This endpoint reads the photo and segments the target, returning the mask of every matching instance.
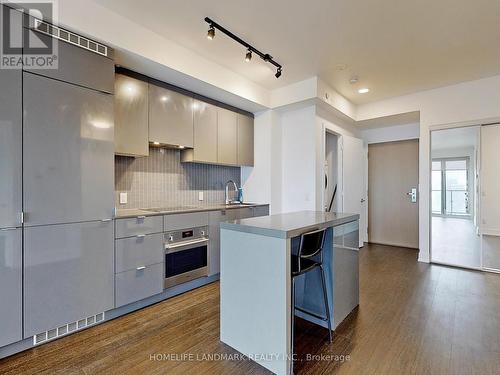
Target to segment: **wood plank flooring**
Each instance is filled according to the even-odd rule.
[[[498,374],[500,370],[500,275],[490,274],[417,263],[417,251],[378,245],[367,245],[360,251],[361,305],[337,330],[332,344],[327,343],[327,331],[298,319],[296,345],[299,359],[295,366],[297,374]],[[202,359],[205,354],[236,354],[234,350],[219,341],[219,284],[214,283],[131,314],[0,361],[0,374],[207,374],[270,374],[267,370],[248,360],[220,361]],[[152,360],[150,356],[155,354],[178,355],[170,360]],[[183,354],[192,355],[192,360],[180,358]],[[308,354],[322,356],[310,358]]]

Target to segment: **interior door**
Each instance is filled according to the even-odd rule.
[[[413,189],[418,189],[418,140],[403,141],[373,144],[369,145],[368,152],[368,167],[369,221],[368,226],[369,242],[412,248],[418,248],[419,243],[418,224],[418,203],[416,198],[412,202],[412,197],[408,193]]]
[[[357,138],[346,136],[342,136],[343,162],[343,212],[356,213],[360,215],[359,228],[359,242],[361,248],[364,242],[367,238],[366,195],[365,174],[365,168],[366,154],[362,140]]]

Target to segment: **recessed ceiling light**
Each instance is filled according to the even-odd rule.
[[[157,146],[160,145],[160,142],[153,142],[153,144]]]
[[[367,93],[371,90],[368,88],[360,88],[358,91],[358,93],[362,94]]]
[[[349,81],[350,84],[354,84],[358,82],[359,79],[358,76],[352,76]]]

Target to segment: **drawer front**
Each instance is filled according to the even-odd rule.
[[[139,235],[143,235],[155,233],[159,233],[163,232],[163,216],[152,216],[148,217],[142,216],[137,217],[125,219],[116,219],[116,229],[115,233],[117,238],[122,238],[131,237]]]
[[[163,263],[152,265],[140,270],[136,269],[116,274],[115,277],[115,288],[116,308],[160,293],[163,291],[164,272],[163,267]]]
[[[166,215],[164,218],[164,230],[169,231],[204,226],[208,226],[208,212],[203,212],[201,213],[190,213],[182,214]]]
[[[163,236],[160,232],[156,234],[146,235],[140,235],[133,237],[118,239],[115,242],[116,247],[115,264],[115,272],[118,273],[130,270],[134,270],[138,267],[143,266],[148,266],[154,264],[163,262],[164,251],[163,246]]]
[[[269,206],[257,206],[259,207],[254,207],[254,217],[267,216],[269,215]]]

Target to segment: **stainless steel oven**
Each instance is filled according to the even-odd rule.
[[[208,275],[208,251],[209,247],[208,226],[186,229],[170,232],[165,235],[165,278],[164,287],[168,288]]]

